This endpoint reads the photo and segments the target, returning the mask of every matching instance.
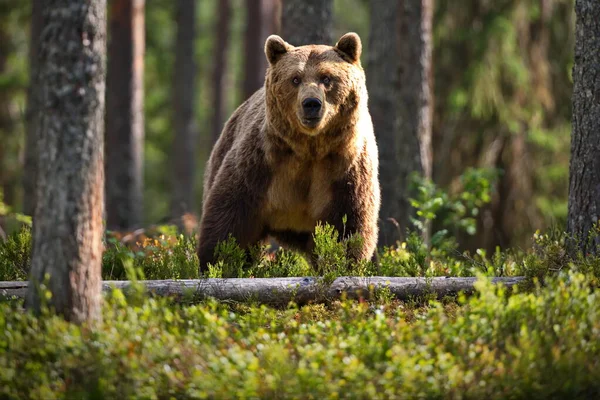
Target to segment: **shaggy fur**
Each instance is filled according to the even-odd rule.
[[[313,45],[294,47],[275,34],[269,37],[265,45],[265,53],[269,63],[264,86],[238,108],[227,122],[211,154],[205,174],[202,218],[200,226],[198,253],[201,271],[205,271],[208,263],[214,262],[215,245],[232,234],[241,246],[246,247],[271,236],[284,245],[312,254],[313,245],[312,234],[318,221],[328,222],[347,235],[359,232],[364,239],[363,246],[351,255],[357,259],[368,259],[373,256],[378,236],[377,220],[380,206],[380,191],[378,179],[378,153],[371,119],[367,106],[368,97],[363,69],[360,64],[361,42],[356,33],[348,33],[341,38],[335,46]],[[302,105],[306,98],[317,98],[323,103],[318,119],[308,119]],[[344,229],[342,223],[344,214],[348,218]]]

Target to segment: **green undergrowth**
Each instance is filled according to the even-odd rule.
[[[31,232],[29,227],[23,227],[22,229],[11,234],[3,241],[0,240],[0,280],[9,281],[14,281],[27,280],[30,260],[31,248]]]
[[[136,274],[138,279],[158,280],[163,279],[191,279],[198,278],[198,260],[196,254],[196,242],[193,237],[178,234],[173,227],[165,227],[167,234],[160,233],[153,237],[148,237],[136,242],[133,246],[124,244],[108,234],[105,238],[105,248],[102,261],[102,275],[105,280],[119,280],[130,279],[132,274]]]
[[[205,275],[199,276],[195,237],[178,234],[173,227],[166,227],[154,236],[144,238],[134,244],[124,244],[108,233],[104,239],[105,247],[102,263],[102,275],[104,280],[149,279],[193,279],[207,277],[219,278],[236,277],[278,277],[323,276],[327,282],[339,276],[409,276],[426,277],[443,276],[466,277],[480,274],[499,277],[524,276],[541,280],[565,270],[572,270],[600,277],[600,257],[589,254],[572,257],[568,255],[565,234],[558,231],[535,234],[532,239],[532,248],[525,250],[497,250],[490,255],[481,249],[472,254],[460,252],[454,242],[443,241],[440,246],[426,245],[418,232],[410,233],[405,241],[379,250],[377,263],[368,261],[355,262],[348,256],[361,239],[358,235],[340,240],[339,233],[327,224],[319,224],[315,231],[314,265],[309,263],[306,256],[281,247],[274,253],[266,246],[256,246],[250,249],[250,257],[240,248],[232,237],[218,245],[216,250],[217,260]],[[31,236],[30,228],[25,226],[20,231],[16,231],[0,242],[0,280],[28,280],[28,268],[30,260]]]
[[[417,309],[409,309],[405,304],[387,301],[376,303],[341,301],[328,306],[320,305],[274,309],[263,306],[231,305],[209,302],[193,305],[172,305],[164,299],[146,298],[132,302],[118,290],[107,297],[103,307],[103,322],[94,328],[76,326],[50,314],[37,318],[21,310],[19,303],[0,303],[0,398],[28,399],[189,398],[314,398],[483,398],[494,399],[517,398],[537,399],[554,398],[585,399],[600,396],[600,291],[594,290],[595,278],[578,273],[563,271],[527,292],[507,293],[503,287],[479,281],[476,295],[447,304],[432,301]]]

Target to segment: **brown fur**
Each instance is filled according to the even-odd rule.
[[[265,53],[269,62],[265,85],[238,108],[227,122],[211,154],[205,175],[202,218],[200,228],[198,253],[201,271],[206,270],[206,264],[214,262],[215,245],[232,234],[243,247],[259,242],[270,235],[284,245],[308,252],[313,249],[312,233],[318,221],[327,222],[335,226],[341,234],[360,233],[364,239],[363,246],[353,256],[359,260],[373,257],[378,235],[377,221],[380,204],[380,192],[378,178],[378,153],[367,103],[368,98],[364,73],[360,64],[361,42],[356,34],[350,33],[343,36],[335,46],[315,45],[294,47],[273,34],[265,43]],[[317,123],[303,119],[302,101],[309,97],[322,100],[321,119]],[[347,218],[345,231],[341,221],[345,214]],[[293,81],[296,76],[300,83]]]

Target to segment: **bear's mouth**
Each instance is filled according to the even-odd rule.
[[[314,128],[320,123],[321,119],[320,115],[316,117],[305,117],[301,118],[301,121],[303,125],[309,128]]]

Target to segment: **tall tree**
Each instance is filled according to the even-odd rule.
[[[175,47],[175,58],[173,84],[174,121],[175,135],[171,157],[173,175],[171,180],[173,184],[171,204],[171,216],[178,219],[185,213],[194,209],[194,195],[196,144],[196,127],[194,119],[194,113],[196,101],[196,67],[194,47],[196,34],[195,22],[196,18],[196,0],[178,0],[176,4],[176,17],[177,31]]]
[[[36,190],[35,186],[37,167],[37,140],[36,136],[37,126],[37,97],[39,94],[39,90],[37,70],[42,19],[42,1],[31,1],[31,8],[30,38],[29,61],[29,84],[27,96],[26,117],[27,123],[23,178],[24,197],[23,200],[23,212],[27,215],[33,216],[35,209],[35,194]]]
[[[107,228],[121,230],[134,228],[142,222],[143,180],[143,150],[144,132],[143,109],[143,74],[145,41],[144,20],[145,0],[113,0],[110,4],[106,104],[106,208]]]
[[[213,88],[213,105],[212,134],[213,144],[217,141],[222,129],[224,121],[225,97],[225,73],[227,62],[226,56],[229,43],[229,32],[231,16],[231,11],[230,0],[220,0],[218,3],[218,15],[216,29],[216,41],[214,53],[215,57],[214,59],[212,80]]]
[[[20,27],[26,21],[27,7],[21,2],[14,0],[2,0],[0,7],[0,190],[6,203],[10,206],[16,206],[20,205],[21,185],[21,167],[19,157],[22,147],[21,143],[20,105],[17,99],[25,87],[27,74],[22,72],[20,67],[16,62],[20,61],[20,41],[15,31],[19,31]]]
[[[38,69],[40,90],[38,122],[38,165],[42,166],[37,174],[37,201],[34,218],[31,272],[26,306],[36,311],[40,308],[40,293],[37,288],[49,274],[48,287],[52,295],[50,305],[67,319],[78,323],[101,318],[102,207],[104,196],[103,152],[106,40],[106,0],[48,0],[43,3],[43,20]]]
[[[244,100],[248,98],[264,84],[265,74],[267,66],[267,62],[263,50],[266,39],[271,34],[277,33],[277,20],[278,0],[246,0],[246,18],[244,56],[245,64],[244,69],[243,92]]]
[[[250,97],[256,90],[262,86],[264,79],[261,79],[261,72],[265,65],[262,61],[266,57],[262,56],[261,45],[262,37],[263,15],[261,8],[263,0],[246,0],[246,10],[245,33],[244,38],[245,42],[244,49],[244,63],[243,98],[244,100]]]
[[[399,197],[397,177],[399,166],[398,150],[399,146],[396,120],[399,95],[397,73],[399,65],[398,58],[398,0],[382,0],[370,3],[370,25],[369,48],[366,72],[369,91],[369,105],[379,149],[379,172],[382,194],[382,203],[380,213],[380,223],[379,246],[392,245],[400,236],[394,222],[400,220],[399,209]]]
[[[332,44],[333,18],[333,0],[284,0],[282,6],[281,22],[283,39],[289,43],[295,46],[310,44]]]
[[[433,0],[399,0],[399,21],[400,37],[398,42],[400,66],[399,71],[399,88],[398,118],[399,126],[398,130],[399,156],[400,163],[398,169],[399,189],[401,194],[398,213],[398,221],[402,235],[410,224],[409,216],[414,213],[410,204],[410,176],[414,171],[426,178],[431,178],[431,128],[433,105],[431,80],[432,64],[432,32]]]
[[[7,144],[14,141],[13,135],[14,129],[14,120],[11,114],[10,97],[8,90],[4,87],[0,87],[0,117],[0,193],[4,193],[4,201],[11,205],[14,204],[13,182],[14,178],[14,174],[10,172],[9,166],[11,164],[6,160],[10,154],[10,149]],[[12,51],[12,45],[9,34],[4,24],[0,25],[0,76],[5,74],[8,66],[8,58]]]
[[[262,34],[264,38],[263,45],[269,35],[274,34],[279,34],[281,30],[281,16],[282,0],[261,0],[262,22]],[[266,67],[267,63],[265,57],[263,57],[265,65]],[[263,48],[261,45],[261,51]]]
[[[570,175],[567,230],[574,240],[576,245],[573,250],[578,249],[585,253],[600,254],[600,228],[598,224],[600,217],[600,44],[600,3],[596,0],[575,0],[576,21],[575,62],[573,70],[573,108]],[[591,232],[595,233],[589,238]]]

